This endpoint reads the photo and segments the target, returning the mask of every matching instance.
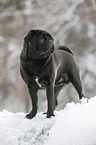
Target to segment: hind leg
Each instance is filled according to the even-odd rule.
[[[71,82],[78,93],[79,94],[79,98],[80,100],[83,96],[84,97],[82,86],[82,83],[79,71],[77,70],[74,71],[76,72],[72,72],[70,76],[70,78]]]
[[[56,85],[54,88],[55,98],[55,102],[54,111],[58,105],[58,99],[57,98],[60,91],[64,86],[63,82],[62,84]]]

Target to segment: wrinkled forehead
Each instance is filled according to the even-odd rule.
[[[31,41],[33,37],[39,38],[37,37],[41,36],[44,37],[42,36],[47,36],[49,39],[54,40],[52,36],[51,37],[51,33],[50,35],[47,31],[41,30],[30,30],[24,39],[25,41],[26,42]]]

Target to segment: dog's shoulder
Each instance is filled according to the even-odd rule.
[[[57,69],[61,64],[62,60],[62,58],[59,52],[57,51],[59,50],[55,50],[53,54],[52,55],[52,61],[55,67],[55,64]]]
[[[59,46],[57,49],[66,51],[71,54],[74,55],[73,51],[71,51],[73,50],[65,46]]]

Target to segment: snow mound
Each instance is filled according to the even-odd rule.
[[[26,113],[14,113],[3,110],[3,112],[0,112],[0,145],[96,145],[96,95],[95,97],[88,100],[87,99],[83,99],[82,98],[81,103],[74,104],[76,103],[71,103],[67,104],[64,110],[58,111],[60,112],[55,111],[55,117],[53,117],[49,119],[46,118],[46,115],[42,115],[42,113],[38,113],[36,117],[31,120],[29,120],[25,118]]]
[[[0,145],[43,145],[48,139],[48,138],[49,133],[48,132],[52,126],[54,122],[55,118],[51,119],[46,119],[46,116],[41,113],[38,113],[36,117],[31,120],[25,118],[25,114],[23,113],[16,113],[9,112],[5,110],[2,112],[0,112]]]

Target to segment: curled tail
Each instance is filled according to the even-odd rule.
[[[69,48],[68,48],[65,46],[59,46],[57,49],[63,50],[68,52],[73,55],[74,55],[73,51]]]

